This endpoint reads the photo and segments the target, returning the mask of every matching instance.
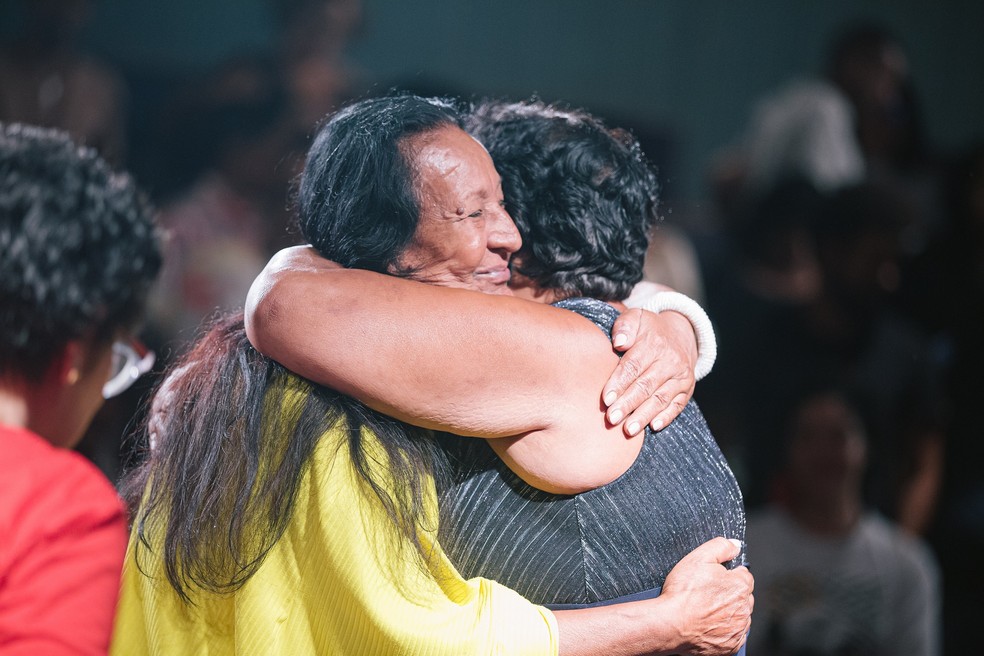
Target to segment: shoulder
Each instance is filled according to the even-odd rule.
[[[22,533],[27,530],[42,535],[56,536],[64,531],[84,530],[85,525],[119,524],[124,527],[124,516],[122,503],[115,489],[98,469],[78,453],[54,447],[38,436],[27,431],[4,428],[2,437],[4,455],[0,457],[0,488],[3,501],[3,523],[12,522],[8,529]]]
[[[590,320],[610,337],[612,326],[619,315],[619,311],[607,303],[596,299],[580,297],[575,297],[562,300],[552,304],[556,307],[574,312]]]
[[[932,582],[938,577],[938,568],[936,559],[929,547],[922,539],[903,530],[892,522],[879,514],[873,512],[866,515],[862,521],[861,528],[867,542],[881,554],[883,559],[889,559],[900,572],[912,576]]]

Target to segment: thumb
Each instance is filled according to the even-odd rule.
[[[718,537],[710,540],[697,547],[689,554],[685,558],[692,558],[700,562],[720,564],[726,563],[738,556],[741,551],[741,541],[734,539],[727,539],[723,537]]]

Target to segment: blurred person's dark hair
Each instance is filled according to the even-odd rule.
[[[89,338],[109,343],[119,330],[132,330],[143,312],[146,296],[161,265],[158,236],[151,220],[152,208],[127,174],[114,172],[92,149],[77,146],[65,133],[18,124],[0,125],[0,374],[15,374],[37,383],[59,350],[71,340]]]
[[[788,240],[791,233],[802,229],[809,230],[817,218],[824,196],[819,190],[804,177],[794,176],[782,180],[762,194],[751,199],[736,212],[735,219],[730,226],[730,235],[743,258],[778,268],[788,266],[790,257]]]
[[[929,150],[922,115],[910,74],[905,47],[900,38],[880,22],[867,20],[850,23],[837,32],[828,47],[826,75],[851,99],[857,112],[858,140],[868,159],[880,158],[897,170],[904,171],[917,168],[925,164]]]
[[[583,111],[537,102],[514,103],[486,100],[475,107],[467,118],[467,129],[486,146],[502,179],[506,205],[525,242],[513,262],[514,270],[532,280],[539,288],[558,290],[567,296],[584,296],[607,300],[623,300],[641,279],[650,233],[657,222],[659,186],[654,170],[646,160],[636,139],[626,130],[609,128],[599,119]]]
[[[878,66],[884,57],[886,48],[901,48],[901,43],[894,33],[880,23],[872,20],[861,20],[844,25],[835,33],[828,46],[827,61],[827,74],[833,80],[840,81],[852,73],[848,69],[859,61]]]
[[[727,223],[727,233],[734,246],[738,265],[742,273],[744,284],[758,295],[783,302],[802,303],[814,298],[819,291],[821,283],[814,242],[811,231],[824,201],[824,195],[804,176],[792,176],[781,180],[761,194],[753,196],[736,206],[733,219]]]
[[[224,166],[226,160],[240,157],[237,148],[263,139],[282,126],[289,107],[288,96],[280,78],[280,70],[274,61],[265,56],[243,56],[230,59],[200,79],[194,80],[176,97],[170,110],[165,112],[161,130],[161,141],[164,172],[159,195],[167,196],[178,192],[189,185],[210,169]]]
[[[854,309],[872,311],[877,309],[877,301],[896,291],[900,282],[900,262],[903,255],[902,234],[914,221],[914,209],[901,192],[893,186],[874,183],[862,183],[838,190],[823,203],[813,223],[813,231],[819,263],[823,272],[826,291],[835,295],[843,302],[853,303]]]

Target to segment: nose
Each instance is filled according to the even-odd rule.
[[[519,250],[522,245],[522,240],[517,228],[511,217],[504,208],[499,207],[494,213],[493,221],[489,224],[488,245],[489,250],[500,252],[507,257]]]

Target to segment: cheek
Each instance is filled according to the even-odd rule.
[[[486,246],[487,242],[483,231],[471,230],[459,240],[457,252],[457,258],[462,261],[471,264],[478,265],[483,259],[487,250]]]
[[[434,247],[435,260],[442,262],[450,270],[458,274],[470,273],[481,265],[487,251],[484,230],[479,226],[466,224],[461,222],[443,234],[443,240]]]

